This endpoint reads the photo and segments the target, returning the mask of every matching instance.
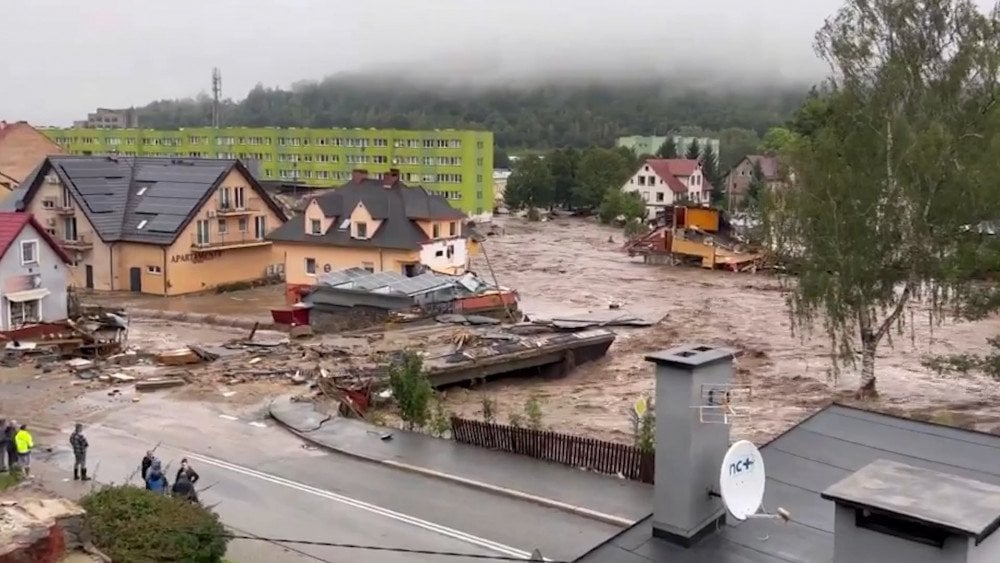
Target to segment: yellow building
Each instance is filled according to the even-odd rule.
[[[285,223],[286,217],[239,160],[61,156],[48,158],[3,202],[4,209],[31,212],[48,233],[54,236],[73,259],[70,276],[73,287],[103,290],[123,290],[162,295],[186,294],[236,283],[257,280],[280,273],[281,259],[265,236]]]
[[[449,274],[464,274],[468,261],[468,239],[464,222],[465,214],[449,205],[447,200],[420,187],[408,187],[398,179],[398,173],[391,171],[381,179],[369,179],[365,170],[355,170],[351,181],[341,187],[311,199],[302,215],[294,217],[267,237],[274,242],[276,252],[282,256],[286,282],[292,292],[315,283],[325,273],[356,267],[373,272],[396,272],[413,277],[426,270]]]

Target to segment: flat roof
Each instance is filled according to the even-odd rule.
[[[822,498],[855,507],[869,508],[943,528],[953,533],[971,536],[981,541],[1000,526],[1000,486],[894,461],[881,459],[873,462],[828,488],[822,493]]]
[[[651,518],[646,518],[593,550],[577,561],[598,563],[786,563],[790,561],[832,561],[835,502],[821,498],[822,492],[876,460],[887,460],[1000,486],[1000,436],[916,421],[840,405],[832,405],[821,410],[761,448],[767,472],[767,481],[763,505],[770,512],[782,507],[790,511],[792,520],[787,524],[768,520],[729,521],[719,532],[713,533],[691,548],[684,548],[652,536]]]

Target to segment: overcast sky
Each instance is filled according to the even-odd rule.
[[[318,79],[342,71],[404,69],[425,77],[447,76],[452,85],[562,76],[602,79],[651,74],[669,81],[679,67],[702,69],[706,75],[753,76],[765,81],[814,80],[824,72],[810,46],[817,27],[843,3],[839,0],[457,0],[2,0],[0,119],[25,119],[37,125],[67,125],[97,107],[142,105],[156,99],[186,97],[209,91],[212,66],[222,69],[224,97],[240,99],[257,83],[286,87],[299,80]]]

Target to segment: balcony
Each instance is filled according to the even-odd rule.
[[[230,202],[230,203],[219,203],[214,211],[215,216],[219,217],[242,216],[252,214],[256,210],[246,205],[244,205],[239,207]]]
[[[57,204],[54,208],[50,208],[58,215],[64,215],[71,216],[75,214],[76,210],[75,206],[71,204],[69,205]]]
[[[63,238],[59,242],[62,247],[67,250],[72,250],[76,251],[89,250],[93,248],[93,240],[88,236],[78,235],[72,239]]]
[[[212,233],[210,239],[200,238],[197,233],[192,236],[192,250],[195,252],[208,252],[233,248],[249,247],[270,245],[271,242],[255,236],[251,233],[238,232],[221,234],[217,233]]]

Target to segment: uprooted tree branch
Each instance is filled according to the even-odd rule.
[[[907,305],[918,300],[928,304],[932,322],[978,294],[976,275],[983,268],[983,246],[992,244],[969,227],[1000,218],[1000,194],[996,189],[1000,170],[995,157],[1000,130],[1000,109],[996,103],[1000,90],[1000,21],[995,10],[986,16],[969,0],[850,0],[817,34],[817,50],[833,70],[819,98],[825,106],[821,121],[799,132],[787,155],[797,179],[771,214],[771,241],[795,267],[797,276],[789,303],[794,328],[802,332],[819,323],[831,339],[835,374],[843,362],[853,366],[861,355],[860,398],[876,395],[875,351],[894,326],[902,330]]]

